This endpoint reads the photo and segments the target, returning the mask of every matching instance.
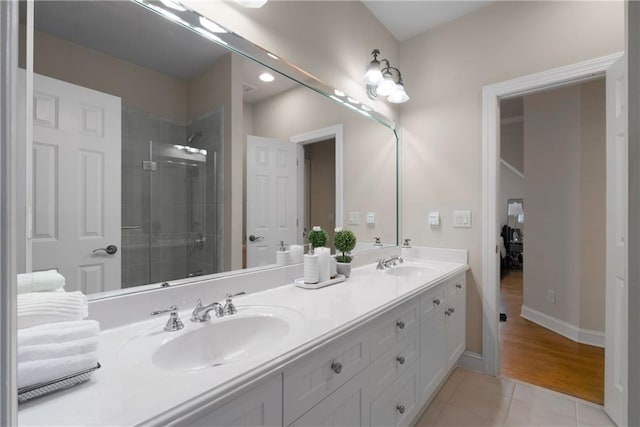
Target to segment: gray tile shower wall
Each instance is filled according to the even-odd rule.
[[[217,254],[216,247],[221,235],[221,226],[218,214],[221,210],[218,203],[223,173],[222,166],[215,161],[221,157],[223,143],[222,132],[222,112],[213,113],[189,125],[182,125],[170,120],[123,106],[122,119],[122,286],[127,287],[182,278],[192,275],[215,273],[222,260],[221,255]],[[155,171],[143,170],[144,161],[154,161]],[[177,147],[186,145],[207,151],[195,153]],[[196,133],[200,133],[189,142],[188,138]]]

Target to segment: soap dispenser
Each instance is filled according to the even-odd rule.
[[[291,262],[290,251],[286,249],[285,245],[283,241],[280,242],[280,247],[276,254],[276,265],[279,266],[283,266],[291,264]]]
[[[410,258],[411,256],[411,249],[412,247],[410,243],[412,239],[406,238],[405,238],[403,243],[401,247],[401,257],[404,258]]]

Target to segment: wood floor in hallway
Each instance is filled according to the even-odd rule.
[[[508,320],[500,323],[501,369],[501,375],[570,395],[602,405],[604,401],[604,349],[575,342],[525,319],[520,316],[523,299],[523,282],[522,271],[511,271],[501,281],[501,294],[503,305],[507,312]]]

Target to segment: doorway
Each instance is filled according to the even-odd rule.
[[[325,140],[303,145],[304,169],[304,235],[314,226],[319,226],[326,230],[329,236],[328,243],[332,242],[336,221],[335,198],[335,137]]]
[[[606,75],[607,114],[606,175],[606,259],[605,410],[617,424],[626,424],[627,404],[627,333],[628,317],[626,308],[628,280],[625,275],[627,268],[627,193],[628,169],[626,97],[626,57],[619,53],[483,87],[483,235],[482,239],[483,273],[483,372],[497,376],[500,371],[499,315],[499,248],[498,195],[499,171],[499,103],[501,99],[523,95],[590,80]]]
[[[503,100],[500,104],[501,123],[500,132],[500,234],[506,250],[501,259],[500,289],[501,315],[500,331],[501,371],[503,375],[567,394],[599,404],[604,404],[605,254],[606,115],[605,100],[605,79],[601,78]]]

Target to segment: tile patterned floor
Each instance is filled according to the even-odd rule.
[[[601,406],[566,395],[521,382],[501,377],[492,377],[457,367],[415,427],[466,426],[517,426],[590,427],[594,426],[605,427],[616,426],[604,412]]]

